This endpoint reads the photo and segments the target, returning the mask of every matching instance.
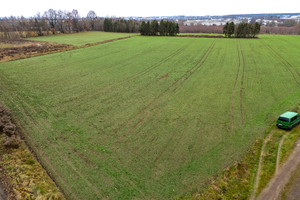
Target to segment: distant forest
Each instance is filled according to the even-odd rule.
[[[0,39],[14,39],[48,35],[66,33],[72,33],[86,31],[97,31],[118,32],[137,33],[139,32],[143,35],[175,35],[179,33],[215,33],[222,34],[224,26],[206,26],[201,24],[194,26],[187,26],[183,25],[183,21],[179,20],[178,24],[173,21],[168,21],[164,20],[158,21],[149,21],[143,22],[139,20],[132,19],[126,20],[122,18],[106,18],[100,17],[92,10],[85,16],[80,16],[77,10],[67,11],[50,9],[42,14],[39,13],[32,17],[27,18],[23,17],[13,17],[15,16],[0,18]],[[260,30],[260,34],[300,34],[300,24],[295,23],[293,20],[286,20],[281,27],[271,23],[265,26],[261,26]]]
[[[139,32],[139,29],[141,22],[136,20],[125,20],[121,18],[104,18],[98,17],[94,11],[89,11],[87,15],[83,17],[79,15],[78,11],[74,9],[72,12],[50,9],[42,14],[39,13],[32,17],[27,18],[23,17],[16,17],[12,16],[10,17],[0,18],[0,38],[11,39],[30,37],[49,35],[53,34],[68,33],[73,33],[85,31],[99,31],[120,32],[135,33]]]

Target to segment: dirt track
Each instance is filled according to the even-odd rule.
[[[288,160],[281,168],[276,176],[271,180],[267,186],[261,193],[258,197],[257,200],[276,200],[279,196],[280,193],[285,185],[289,180],[290,179],[292,174],[295,170],[300,162],[300,141],[299,139],[293,153],[290,156]]]
[[[6,200],[7,198],[6,194],[2,188],[2,184],[0,182],[0,200]]]
[[[287,196],[286,200],[299,200],[300,198],[300,188],[299,190],[300,186],[300,164],[299,164],[295,174],[296,179],[293,180],[291,188]],[[294,178],[293,176],[292,180]]]

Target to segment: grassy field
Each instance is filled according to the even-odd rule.
[[[39,41],[52,42],[64,44],[70,44],[75,46],[79,46],[88,44],[93,43],[120,38],[138,35],[135,33],[111,33],[96,31],[92,31],[88,32],[83,32],[72,34],[64,34],[48,36],[38,37],[28,38],[28,40],[34,40]]]
[[[0,63],[0,99],[14,114],[28,141],[40,159],[70,199],[97,199],[101,198],[118,199],[169,199],[197,189],[235,160],[239,159],[276,119],[282,113],[298,103],[300,95],[300,43],[299,36],[261,36],[261,39],[222,39],[200,38],[148,37],[136,37],[70,51],[4,63]],[[76,42],[76,38],[61,35],[63,41]]]

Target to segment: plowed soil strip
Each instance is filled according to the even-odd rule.
[[[201,58],[192,69],[191,69],[178,79],[175,81],[166,89],[161,93],[146,106],[139,112],[133,117],[124,123],[119,127],[115,133],[116,134],[127,126],[133,123],[134,123],[127,131],[126,130],[124,135],[125,135],[129,133],[135,129],[146,117],[150,115],[152,111],[156,109],[160,105],[174,92],[187,80],[189,79],[191,75],[195,73],[204,63],[208,57],[215,44],[216,41],[213,41],[211,45],[206,51]],[[133,122],[137,120],[136,124]],[[161,97],[162,98],[164,99],[160,101]],[[148,108],[150,110],[147,112]]]
[[[103,44],[119,40],[126,39],[133,37],[136,37],[134,36],[128,36],[124,37],[118,38],[102,41],[100,42],[91,43],[80,46],[79,48],[81,48],[93,46],[101,44]]]
[[[233,131],[234,119],[234,97],[236,89],[237,82],[239,75],[240,71],[240,67],[241,63],[239,47],[238,43],[238,41],[236,45],[238,57],[238,66],[236,75],[233,88],[232,93],[231,101],[230,114],[230,133],[234,132]]]
[[[38,56],[67,51],[82,48],[93,46],[107,43],[119,40],[131,38],[136,36],[126,36],[128,37],[124,37],[107,40],[99,42],[86,44],[81,46],[75,46],[66,44],[62,44],[46,42],[36,41],[24,40],[20,40],[20,42],[30,42],[38,44],[39,45],[33,45],[16,47],[4,48],[0,49],[0,62],[4,62],[14,60]]]

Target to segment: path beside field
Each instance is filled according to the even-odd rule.
[[[275,177],[273,177],[267,186],[261,193],[258,197],[257,200],[274,200],[278,198],[280,193],[285,185],[289,180],[290,179],[292,174],[296,169],[297,167],[300,162],[300,140],[298,140],[298,141],[295,148],[293,153],[290,156],[287,162],[280,169]]]
[[[295,200],[300,199],[300,188],[299,190],[300,186],[300,165],[299,165],[295,175],[297,177],[294,181],[293,179],[292,185],[290,191],[287,196],[286,200]]]

